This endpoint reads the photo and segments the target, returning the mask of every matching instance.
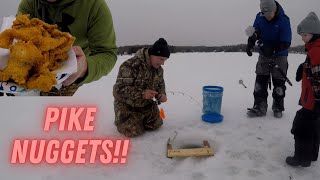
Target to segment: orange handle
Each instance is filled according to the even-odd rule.
[[[161,116],[162,120],[165,120],[166,116],[165,117],[165,113],[163,109],[164,108],[160,108],[160,118]]]

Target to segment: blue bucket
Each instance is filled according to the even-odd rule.
[[[203,89],[203,109],[202,109],[204,116],[202,116],[202,119],[207,122],[211,122],[209,121],[216,122],[221,122],[223,118],[223,116],[221,116],[221,110],[223,91],[223,87],[217,86],[204,86]]]

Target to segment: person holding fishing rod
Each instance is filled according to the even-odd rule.
[[[141,135],[147,130],[155,130],[161,127],[163,123],[158,105],[167,101],[167,97],[165,87],[165,82],[163,76],[163,70],[162,66],[170,56],[170,51],[166,39],[161,38],[155,42],[151,48],[143,48],[137,51],[134,57],[131,58],[126,61],[120,66],[116,82],[113,88],[115,119],[115,124],[118,131],[128,137],[133,137]]]
[[[252,50],[258,40],[259,50],[259,56],[256,68],[256,77],[253,95],[254,95],[254,103],[253,108],[248,108],[247,115],[250,117],[261,117],[266,115],[268,105],[267,101],[268,93],[268,83],[271,87],[271,79],[273,86],[273,91],[272,95],[273,99],[272,109],[275,118],[282,118],[282,112],[285,110],[284,105],[284,100],[286,88],[285,82],[291,83],[286,76],[288,67],[288,63],[287,59],[288,53],[288,49],[291,45],[292,35],[290,24],[290,20],[279,3],[274,0],[260,0],[260,8],[261,12],[258,13],[254,22],[253,26],[249,26],[246,30],[247,35],[249,36],[246,51],[248,56],[252,56]]]

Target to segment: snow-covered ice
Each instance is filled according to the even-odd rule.
[[[295,113],[299,109],[298,102],[301,90],[300,83],[295,82],[295,74],[297,66],[305,60],[305,55],[289,54],[288,60],[289,64],[288,77],[293,83],[292,87],[287,84],[284,115],[282,119],[277,119],[272,116],[271,105],[272,101],[271,92],[269,90],[269,109],[266,117],[258,118],[246,118],[246,107],[252,107],[253,101],[253,86],[255,78],[255,67],[258,57],[257,53],[250,57],[243,53],[178,53],[171,55],[170,59],[164,64],[166,87],[168,94],[168,102],[162,105],[166,113],[166,119],[162,128],[154,132],[147,132],[142,136],[131,139],[127,162],[125,165],[103,165],[99,164],[89,165],[11,165],[9,159],[13,139],[20,137],[27,138],[53,138],[58,136],[67,138],[74,137],[86,137],[91,136],[100,137],[121,138],[114,125],[114,118],[112,88],[116,78],[119,65],[131,56],[119,56],[114,70],[107,76],[96,82],[81,87],[74,97],[2,97],[0,103],[0,128],[0,180],[85,180],[92,179],[96,180],[115,179],[187,179],[202,180],[206,179],[233,180],[288,180],[292,179],[301,180],[318,180],[320,176],[318,161],[313,163],[310,168],[292,168],[285,164],[285,157],[293,154],[294,141],[290,130]],[[46,107],[51,106],[80,106],[85,105],[96,106],[98,110],[95,125],[96,131],[90,134],[86,133],[71,134],[69,133],[43,132],[42,128]],[[224,87],[222,106],[223,123],[211,124],[201,121],[202,109],[202,87],[206,85],[216,85]],[[188,145],[201,146],[202,140],[206,139],[214,149],[215,157],[168,159],[166,155],[166,143],[169,137],[174,137],[174,131],[179,132],[172,146],[179,148]],[[238,83],[241,78],[248,89]],[[183,92],[184,94],[171,92]]]

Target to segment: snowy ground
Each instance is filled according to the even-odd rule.
[[[80,180],[131,179],[191,179],[200,180],[204,179],[235,180],[274,180],[318,180],[320,176],[319,169],[320,165],[317,161],[308,168],[293,168],[286,165],[284,161],[287,156],[293,154],[294,141],[290,131],[295,112],[300,108],[297,104],[300,93],[300,83],[294,82],[296,67],[304,60],[305,56],[290,54],[288,77],[293,83],[293,87],[287,86],[287,96],[285,100],[285,106],[286,110],[282,119],[275,119],[272,115],[271,106],[272,98],[269,90],[269,110],[265,118],[246,118],[246,108],[252,106],[253,100],[253,85],[255,77],[254,71],[257,58],[257,54],[250,58],[244,53],[186,53],[184,54],[173,54],[164,66],[167,91],[182,92],[186,95],[168,93],[168,102],[162,105],[166,112],[167,117],[162,128],[155,132],[148,132],[143,136],[131,139],[131,144],[128,154],[127,165],[69,165],[65,166],[51,165],[10,165],[9,160],[12,140],[17,137],[41,137],[52,138],[58,136],[56,133],[43,133],[42,128],[46,106],[70,106],[93,105],[98,108],[96,119],[96,131],[91,136],[117,138],[122,137],[116,130],[113,124],[114,120],[112,88],[115,81],[119,65],[130,56],[120,56],[116,66],[110,75],[97,82],[92,83],[81,88],[74,97],[65,98],[49,97],[21,97],[17,98],[7,97],[2,98],[0,102],[1,129],[0,134],[0,180],[7,180]],[[224,87],[222,110],[224,121],[219,124],[212,124],[206,123],[201,120],[202,85],[218,85]],[[166,159],[166,143],[168,138],[174,136],[174,131],[179,132],[173,147],[181,147],[187,144],[201,145],[202,140],[207,139],[215,151],[215,157],[203,158]],[[241,77],[248,89],[237,83]],[[67,137],[72,135],[62,132],[59,136]],[[87,137],[87,135],[80,133],[72,136]]]

